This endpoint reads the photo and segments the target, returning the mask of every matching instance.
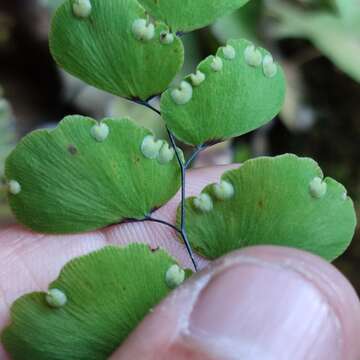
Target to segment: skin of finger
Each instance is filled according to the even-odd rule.
[[[111,360],[125,360],[145,358],[149,360],[164,360],[170,358],[176,360],[190,359],[195,360],[212,360],[216,358],[208,352],[207,347],[202,347],[187,336],[187,330],[188,318],[202,293],[213,277],[226,270],[249,259],[265,263],[276,264],[282,267],[286,272],[288,268],[296,272],[312,284],[326,298],[329,305],[336,315],[340,322],[340,327],[342,334],[342,360],[355,360],[360,359],[360,344],[357,337],[360,332],[360,305],[359,300],[353,288],[341,273],[331,265],[318,257],[298,250],[288,248],[264,246],[259,246],[238,251],[214,262],[175,291],[156,308],[140,325],[111,358]]]
[[[109,227],[100,231],[83,234],[67,235],[60,236],[39,234],[19,226],[14,226],[0,231],[0,330],[9,322],[9,307],[19,297],[27,293],[35,291],[46,291],[49,283],[56,279],[61,269],[67,262],[75,257],[80,256],[99,249],[108,244],[125,245],[131,242],[140,242],[147,243],[153,248],[159,247],[164,248],[172,254],[183,266],[190,267],[191,263],[184,247],[179,240],[176,233],[167,227],[152,223],[128,223]],[[196,195],[209,183],[218,181],[224,171],[234,168],[239,165],[231,165],[192,170],[188,174],[187,196]],[[181,195],[177,194],[169,203],[155,212],[153,216],[174,223],[176,210]],[[0,345],[0,359],[6,359],[3,349]],[[207,262],[203,259],[197,258],[201,266],[205,266]]]

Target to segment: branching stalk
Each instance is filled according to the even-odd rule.
[[[181,202],[180,229],[181,233],[180,233],[184,243],[192,262],[194,266],[195,271],[197,271],[197,263],[194,256],[191,246],[188,240],[186,229],[186,217],[185,210],[186,188],[186,168],[183,162],[179,153],[179,149],[177,148],[176,143],[174,136],[171,131],[167,128],[168,135],[172,146],[175,151],[175,154],[180,168],[181,174]]]
[[[202,150],[203,151],[207,146],[205,145],[200,145],[196,147],[195,151],[194,151],[186,162],[185,165],[185,169],[189,169],[189,168],[194,160],[195,160]]]
[[[181,234],[181,230],[174,225],[166,221],[160,219],[154,218],[150,216],[148,216],[143,219],[138,221],[139,222],[152,222],[161,224],[169,227],[174,230],[178,233]]]
[[[176,157],[181,173],[181,201],[180,228],[177,227],[165,221],[159,219],[155,219],[151,217],[146,217],[143,221],[150,221],[159,223],[170,227],[179,233],[184,243],[193,265],[196,272],[198,270],[198,266],[191,246],[188,239],[186,229],[186,212],[185,208],[186,190],[186,171],[199,154],[206,146],[202,145],[198,146],[193,153],[185,163],[183,163],[181,155],[177,146],[176,141],[174,136],[168,127],[166,127],[169,138],[171,144],[175,152]],[[140,104],[150,109],[156,113],[161,116],[161,112],[146,101],[140,100],[136,100],[136,103]]]

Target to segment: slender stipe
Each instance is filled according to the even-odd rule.
[[[190,243],[189,243],[186,231],[185,203],[186,195],[186,170],[185,165],[182,161],[181,157],[178,150],[174,136],[168,128],[167,129],[168,135],[173,148],[174,148],[176,156],[181,172],[181,220],[180,226],[181,236],[194,266],[195,271],[199,270],[198,269],[197,263],[194,256]]]
[[[185,169],[189,169],[189,168],[194,160],[195,160],[202,150],[203,151],[207,146],[205,145],[200,145],[196,147],[195,151],[194,151],[186,162],[185,165]]]
[[[152,216],[149,216],[140,221],[145,222],[152,222],[161,224],[167,226],[171,228],[178,233],[181,234],[181,230],[174,225],[163,220],[151,217]]]
[[[170,142],[175,152],[176,157],[181,173],[181,218],[180,229],[177,227],[163,220],[159,219],[155,219],[149,216],[140,221],[146,221],[158,223],[165,225],[171,228],[180,234],[195,270],[196,271],[198,270],[198,266],[193,252],[187,236],[186,227],[185,205],[186,193],[186,171],[199,154],[206,146],[204,145],[199,145],[187,161],[183,163],[181,156],[177,147],[175,138],[174,136],[168,127],[166,127]],[[153,106],[148,103],[150,102],[137,99],[135,102],[146,107],[150,109],[156,113],[161,116],[161,112]]]

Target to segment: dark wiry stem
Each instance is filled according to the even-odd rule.
[[[136,100],[135,101],[135,102],[148,108],[155,112],[159,115],[161,116],[161,112],[157,109],[151,105],[150,106],[149,102],[142,100],[138,99]]]
[[[175,152],[176,157],[181,173],[181,218],[180,229],[173,225],[168,223],[165,221],[157,219],[154,219],[150,217],[146,217],[143,221],[150,221],[160,223],[168,226],[175,230],[179,233],[182,238],[195,270],[197,272],[198,268],[196,260],[187,236],[186,227],[185,201],[186,197],[186,171],[197,156],[205,147],[204,145],[198,146],[194,152],[187,161],[186,163],[183,163],[179,150],[176,144],[175,138],[171,131],[167,127],[167,132],[172,146]],[[146,101],[140,100],[136,100],[136,103],[140,104],[152,110],[161,116],[161,112]]]
[[[186,195],[186,168],[183,162],[179,153],[179,149],[177,148],[174,136],[168,128],[167,129],[168,135],[173,148],[175,150],[175,154],[180,168],[181,174],[181,217],[180,226],[181,236],[194,266],[195,272],[198,269],[196,261],[190,244],[187,236],[186,227],[185,201]]]
[[[143,219],[139,220],[136,221],[139,222],[152,222],[161,224],[169,227],[178,233],[181,234],[181,230],[172,224],[160,219],[154,218],[150,216],[148,216]]]
[[[194,151],[186,162],[185,165],[185,169],[189,169],[189,168],[194,160],[195,160],[202,150],[203,151],[206,147],[206,145],[200,145],[196,147],[195,151]]]

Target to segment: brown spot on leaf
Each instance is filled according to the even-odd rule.
[[[71,143],[68,147],[68,152],[72,155],[76,155],[78,152],[78,150],[76,146],[72,144]]]

